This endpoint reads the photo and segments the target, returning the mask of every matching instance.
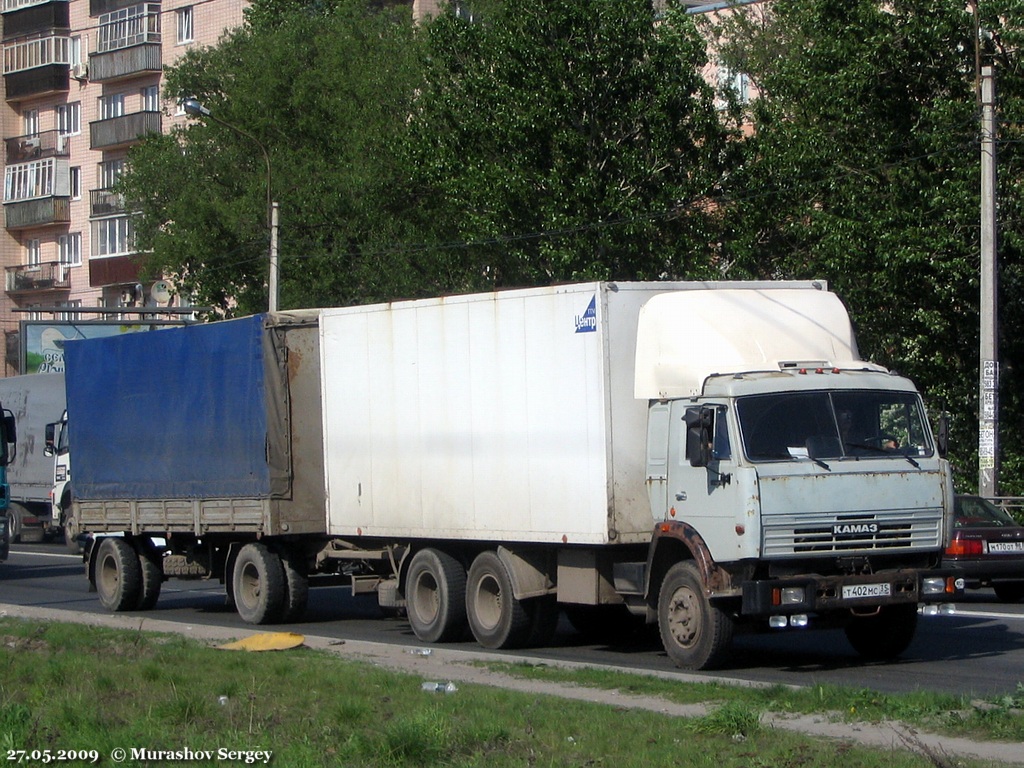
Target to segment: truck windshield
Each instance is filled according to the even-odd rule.
[[[932,456],[933,449],[919,396],[915,393],[883,391],[833,391],[829,392],[791,392],[743,397],[737,401],[737,410],[745,453],[749,460],[755,462],[805,459],[903,458]]]

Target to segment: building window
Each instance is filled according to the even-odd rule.
[[[98,99],[98,111],[100,120],[110,119],[123,116],[124,114],[124,93],[116,93],[102,96]]]
[[[69,322],[81,319],[81,316],[78,312],[59,312],[54,315],[55,320]],[[82,307],[82,301],[79,299],[64,302],[60,302],[57,306],[69,308],[70,309]]]
[[[141,88],[141,95],[142,111],[155,112],[159,112],[160,108],[159,87],[156,85]]]
[[[93,239],[94,251],[92,255],[96,257],[104,257],[129,254],[133,252],[134,244],[134,234],[130,216],[99,220],[94,222]]]
[[[741,104],[747,104],[750,100],[750,80],[749,76],[741,72],[734,71],[725,65],[720,63],[717,70],[717,81],[719,97],[717,105],[719,109],[724,109],[727,105],[727,99],[730,94]]]
[[[176,13],[177,27],[177,37],[176,39],[178,44],[188,43],[194,41],[193,11],[193,7],[189,6],[178,10]]]
[[[74,36],[69,39],[69,64],[72,66],[80,65],[86,63],[82,56],[83,46],[83,36]],[[88,43],[88,39],[86,36],[85,43],[86,50]]]
[[[31,239],[26,241],[25,245],[26,251],[26,264],[30,267],[39,267],[41,262],[41,247],[39,239]]]
[[[82,195],[81,178],[81,168],[77,166],[69,168],[69,187],[70,197],[75,200],[81,199]]]
[[[4,74],[55,64],[70,64],[70,39],[66,36],[50,36],[4,46]]]
[[[22,112],[23,124],[23,135],[30,136],[36,136],[39,132],[39,114],[37,109],[29,109]]]
[[[61,265],[69,267],[80,266],[82,263],[82,255],[81,248],[82,240],[80,232],[65,234],[58,237],[58,259]]]
[[[110,189],[114,187],[122,174],[124,169],[124,159],[117,159],[99,163],[97,168],[99,185],[99,189]]]
[[[100,15],[98,34],[97,52],[101,53],[120,49],[143,43],[160,43],[160,5],[155,3],[144,3]]]
[[[58,166],[53,158],[46,158],[30,162],[6,166],[5,179],[4,202],[13,202],[51,196],[69,196],[69,176],[66,165]],[[65,173],[61,173],[62,167]]]
[[[55,121],[58,132],[62,136],[69,136],[80,135],[81,131],[81,102],[75,102],[71,103],[57,105],[55,109]]]

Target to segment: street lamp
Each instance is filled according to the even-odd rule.
[[[182,101],[182,107],[187,115],[198,118],[207,118],[232,130],[255,143],[262,152],[266,167],[266,191],[267,225],[270,232],[269,296],[268,311],[274,312],[278,310],[279,276],[278,251],[278,203],[272,201],[271,173],[271,165],[269,153],[265,145],[254,135],[232,124],[217,117],[194,97]]]

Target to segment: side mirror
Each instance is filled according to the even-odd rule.
[[[44,455],[48,457],[54,456],[56,452],[56,423],[50,423],[45,425],[44,440]]]
[[[3,411],[2,428],[2,445],[0,445],[0,465],[7,466],[14,460],[16,453],[17,432],[16,427],[16,420],[12,412],[6,409]]]
[[[686,457],[692,467],[707,467],[711,460],[713,441],[713,410],[706,407],[687,408],[684,418],[687,427],[686,438]]]
[[[937,435],[936,434],[937,444],[937,449],[940,457],[944,458],[948,455],[950,432],[950,416],[948,412],[943,411],[939,417]]]

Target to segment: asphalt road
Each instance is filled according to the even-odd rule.
[[[865,664],[849,647],[842,632],[802,630],[737,637],[732,665],[710,676],[791,685],[832,684],[888,692],[929,691],[965,694],[980,698],[1024,694],[1024,605],[1000,604],[988,590],[969,593],[952,616],[922,617],[915,641],[899,662]],[[105,613],[94,593],[89,592],[80,558],[69,554],[58,544],[16,544],[7,562],[0,565],[0,602],[92,613]],[[351,596],[342,587],[312,589],[305,621],[277,628],[336,639],[373,641],[420,647],[405,620],[383,617],[372,598]],[[577,633],[563,620],[551,647],[506,653],[511,658],[525,656],[649,670],[673,670],[654,631],[641,633],[620,645],[595,645]],[[256,631],[225,606],[220,583],[174,580],[165,582],[156,609],[136,615],[184,623],[238,628],[240,636]],[[472,641],[451,647],[475,648]]]

